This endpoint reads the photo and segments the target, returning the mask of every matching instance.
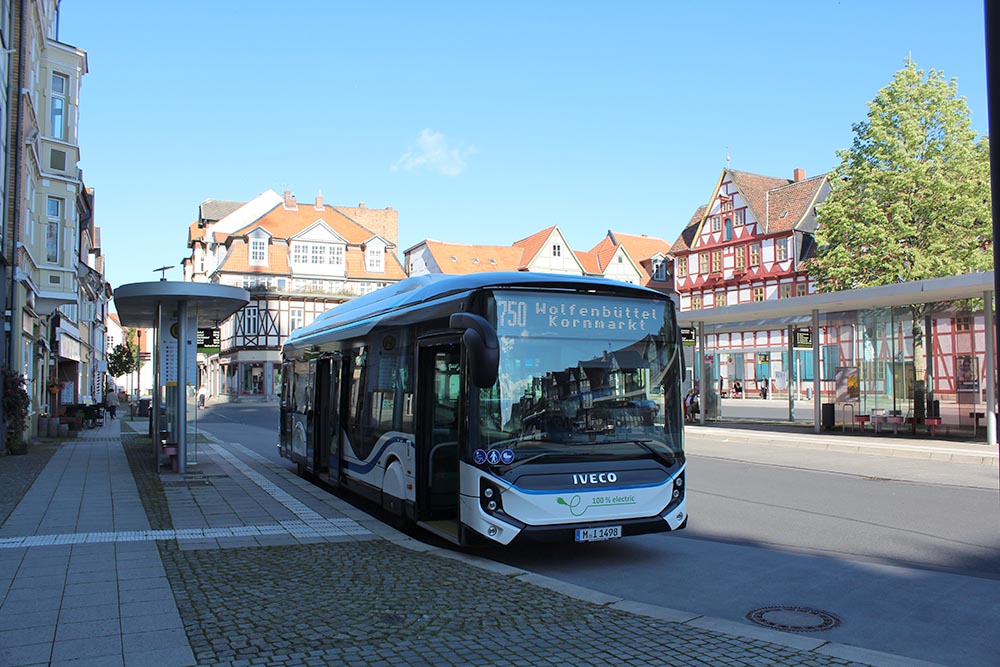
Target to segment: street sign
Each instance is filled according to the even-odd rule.
[[[757,353],[757,364],[769,364],[769,353],[764,352],[762,353]]]
[[[811,328],[805,327],[807,328],[794,328],[794,334],[793,347],[798,348],[806,348],[811,349],[813,346],[812,332]]]
[[[696,342],[696,329],[693,327],[680,327],[680,336],[682,345],[689,346],[694,346]]]

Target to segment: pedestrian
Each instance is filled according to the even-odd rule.
[[[198,390],[198,397],[197,399],[199,408],[205,408],[206,404],[207,396],[207,389],[202,385]]]
[[[767,399],[768,395],[769,383],[768,378],[764,377],[762,381],[761,388],[760,390],[762,399]]]
[[[741,382],[738,379],[733,382],[733,390],[734,398],[742,398],[742,394],[743,390]]]
[[[114,391],[111,391],[106,394],[105,400],[106,406],[110,419],[114,420],[116,417],[117,408],[119,403],[118,398]]]

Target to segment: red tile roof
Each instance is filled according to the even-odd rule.
[[[514,242],[512,245],[523,250],[519,268],[525,269],[537,255],[541,250],[553,231],[557,229],[557,226],[551,226],[523,239]]]
[[[468,245],[440,242],[428,239],[423,242],[443,274],[464,274],[493,271],[517,271],[520,266],[523,249],[509,246]]]

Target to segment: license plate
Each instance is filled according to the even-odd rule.
[[[575,531],[575,542],[590,542],[621,538],[621,526],[610,526],[608,527],[582,528]]]

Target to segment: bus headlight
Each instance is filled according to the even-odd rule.
[[[481,477],[480,488],[480,503],[483,510],[489,513],[494,513],[502,510],[502,506],[500,489],[486,479]]]

